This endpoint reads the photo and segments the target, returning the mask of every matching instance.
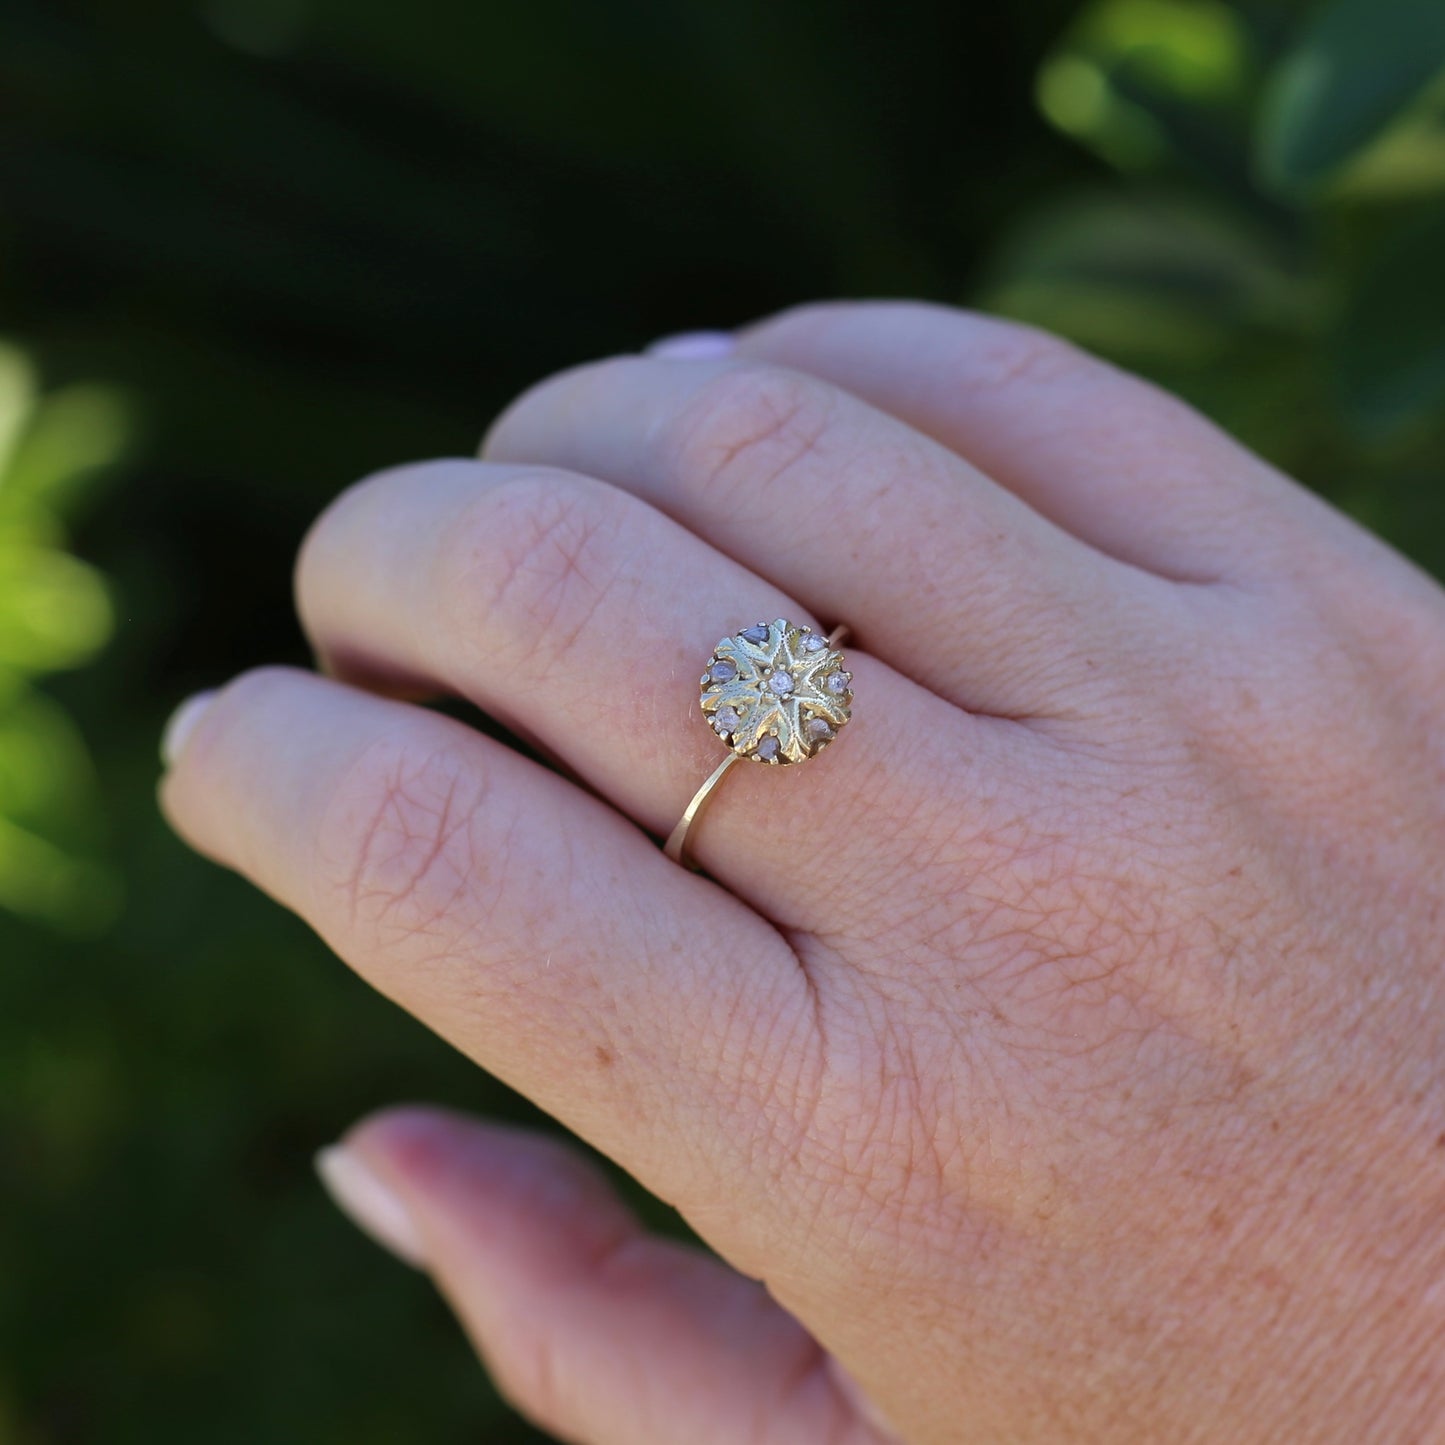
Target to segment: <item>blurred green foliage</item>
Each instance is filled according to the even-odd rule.
[[[113,915],[116,889],[113,873],[92,856],[98,826],[88,754],[70,718],[34,686],[36,676],[88,662],[110,635],[111,613],[107,592],[95,569],[65,552],[64,513],[93,469],[113,461],[123,435],[124,416],[115,395],[79,385],[46,397],[37,396],[33,374],[20,352],[0,345],[0,907],[69,930],[94,931]]]
[[[505,397],[548,369],[691,326],[729,324],[810,295],[901,293],[985,304],[1053,327],[1168,384],[1436,570],[1445,570],[1445,11],[1436,0],[1335,0],[1318,6],[1233,0],[1050,0],[1019,7],[617,0],[422,0],[402,10],[375,0],[11,0],[0,23],[0,497],[0,1445],[526,1441],[424,1283],[381,1257],[332,1212],[309,1178],[309,1154],[371,1105],[421,1096],[526,1119],[531,1110],[355,982],[300,925],[169,838],[153,809],[157,734],[180,696],[262,660],[305,661],[287,596],[291,555],[310,516],[354,476],[409,457],[466,452]]]

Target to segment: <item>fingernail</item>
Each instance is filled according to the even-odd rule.
[[[201,717],[216,696],[215,691],[205,691],[193,695],[182,702],[171,715],[163,730],[160,748],[161,760],[166,767],[174,766]]]
[[[736,339],[733,334],[719,331],[698,331],[664,337],[652,343],[647,349],[647,354],[657,359],[682,360],[709,360],[729,356],[736,348]]]
[[[403,1261],[419,1269],[426,1267],[422,1242],[410,1215],[397,1195],[358,1157],[344,1145],[332,1145],[316,1154],[315,1167],[322,1183],[334,1203],[362,1232]]]

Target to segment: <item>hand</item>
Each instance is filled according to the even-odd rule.
[[[518,1406],[567,1439],[598,1445],[877,1445],[862,1397],[908,1442],[1361,1442],[1445,1437],[1445,594],[1397,556],[1168,397],[1046,336],[981,317],[906,304],[809,306],[749,330],[728,356],[619,358],[556,377],[517,401],[493,429],[482,459],[403,467],[353,488],[316,525],[298,565],[299,609],[332,680],[276,669],[247,675],[185,716],[163,800],[182,834],[305,916],[363,976],[670,1200],[732,1267],[644,1235],[586,1165],[554,1143],[422,1111],[362,1123],[327,1168],[375,1228],[432,1273]],[[736,768],[695,834],[704,879],[669,863],[655,846],[722,753],[696,712],[698,672],[717,638],[762,617],[852,625],[855,721],[806,768]],[[398,699],[441,691],[466,696],[556,757],[596,795],[460,724]]]

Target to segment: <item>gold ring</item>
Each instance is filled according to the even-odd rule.
[[[718,641],[700,678],[702,716],[730,751],[696,792],[663,848],[671,860],[692,867],[686,846],[689,834],[710,797],[730,768],[741,759],[775,767],[808,761],[829,746],[852,715],[851,675],[838,648],[849,630],[841,625],[826,637],[808,627],[779,619],[771,623],[760,622]]]

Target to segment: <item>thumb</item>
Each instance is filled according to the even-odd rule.
[[[882,1445],[886,1438],[868,1422],[822,1348],[757,1284],[700,1250],[646,1232],[597,1169],[576,1150],[549,1137],[430,1109],[401,1109],[367,1118],[317,1161],[323,1178],[340,1207],[383,1244],[428,1272],[453,1306],[504,1395],[540,1427],[579,1445],[674,1445],[680,1438],[699,1445]]]

